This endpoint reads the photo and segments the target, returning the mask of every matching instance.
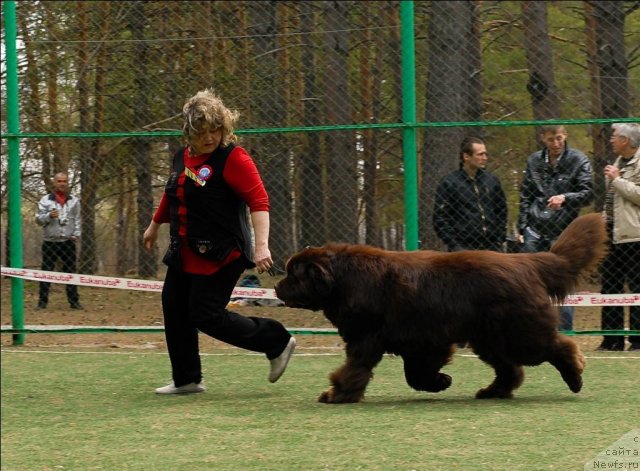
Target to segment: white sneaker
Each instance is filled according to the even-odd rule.
[[[277,357],[271,360],[270,361],[270,370],[268,378],[269,382],[274,383],[281,377],[284,372],[293,353],[296,345],[296,341],[294,337],[291,337],[287,345],[281,354]]]
[[[155,389],[155,393],[163,395],[172,394],[190,394],[204,392],[206,388],[203,383],[191,383],[178,387],[175,386],[174,382],[173,382],[163,387]]]

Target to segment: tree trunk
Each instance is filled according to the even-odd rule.
[[[124,276],[127,269],[126,263],[128,250],[127,243],[127,232],[126,209],[125,205],[126,197],[126,179],[123,177],[127,174],[122,173],[122,177],[117,179],[116,183],[117,189],[117,199],[115,215],[116,219],[115,223],[116,235],[116,276]],[[123,165],[123,171],[124,169],[125,165]]]
[[[585,44],[590,81],[591,101],[591,116],[598,117],[602,116],[602,110],[600,73],[597,61],[598,52],[597,48],[596,27],[596,20],[591,2],[584,2],[585,14],[585,33],[586,39]],[[605,187],[604,168],[607,163],[607,126],[595,123],[590,125],[590,132],[592,140],[593,150],[594,192],[594,206],[596,211],[602,211],[604,207]]]
[[[60,117],[58,111],[58,78],[59,66],[58,49],[56,45],[52,44],[49,48],[49,63],[47,69],[47,102],[49,114],[49,131],[53,133],[60,133]],[[67,172],[69,165],[69,154],[63,151],[63,139],[53,139],[51,143],[51,148],[53,160],[53,174],[60,172]],[[56,22],[58,21],[51,9],[45,9],[45,22],[47,31],[55,38],[57,34]]]
[[[592,98],[594,117],[609,118],[625,117],[629,115],[629,107],[630,99],[628,85],[628,69],[625,50],[624,33],[624,3],[615,1],[599,1],[597,2],[585,2],[588,59],[592,78]],[[615,159],[609,140],[612,127],[608,126],[593,126],[592,135],[594,146],[594,170],[595,210],[602,210],[606,191],[603,170],[606,165]]]
[[[524,29],[524,45],[529,72],[529,80],[527,84],[527,90],[530,94],[534,120],[556,119],[560,118],[560,101],[557,96],[553,70],[552,52],[547,23],[547,3],[543,1],[533,0],[531,1],[521,2],[522,14]],[[536,132],[536,141],[540,134]]]
[[[29,92],[24,109],[27,121],[30,125],[33,132],[46,132],[42,116],[42,106],[40,98],[40,72],[43,68],[37,62],[31,41],[31,33],[28,27],[27,22],[30,12],[26,9],[31,7],[28,1],[20,5],[20,12],[17,16],[18,23],[24,44],[25,57],[27,62],[26,75],[26,81],[28,85]],[[52,188],[51,183],[51,178],[56,170],[51,157],[51,148],[49,139],[45,138],[37,139],[37,144],[39,147],[39,152],[42,157],[42,180],[45,187],[49,192]]]
[[[361,47],[359,67],[360,87],[360,103],[361,109],[357,119],[361,122],[366,123],[375,121],[373,114],[373,91],[379,93],[379,87],[375,87],[379,80],[376,59],[380,55],[379,40],[374,43],[371,28],[372,24],[371,19],[381,17],[374,13],[377,9],[375,4],[365,5],[373,15],[363,15],[363,27],[365,31],[364,43]],[[363,181],[362,200],[364,215],[365,243],[372,245],[378,245],[376,199],[375,195],[376,183],[376,162],[377,158],[374,140],[375,132],[369,128],[361,131],[363,169],[362,176]]]
[[[338,131],[327,134],[325,142],[327,185],[327,239],[343,242],[354,243],[358,240],[357,183],[355,141],[351,132],[345,131]],[[349,13],[352,2],[344,1],[324,1],[323,6],[325,51],[324,100],[326,123],[330,125],[341,124],[350,124],[352,119],[351,100],[349,89]]]
[[[325,222],[324,218],[325,210],[324,188],[322,172],[323,164],[321,154],[320,134],[316,132],[306,133],[306,143],[299,158],[299,185],[296,189],[298,205],[298,218],[300,229],[300,246],[316,246],[321,245],[326,241],[325,234]],[[301,28],[303,35],[303,42],[305,46],[302,53],[303,83],[303,124],[310,126],[316,126],[320,124],[320,98],[318,94],[317,76],[315,72],[317,66],[316,47],[313,33],[316,23],[315,5],[304,1],[301,5]]]
[[[136,172],[137,188],[138,264],[138,274],[142,277],[155,277],[157,273],[157,250],[146,251],[143,246],[143,234],[153,216],[152,174],[152,163],[150,154],[151,144],[147,138],[134,138],[131,142],[131,155],[135,163]],[[144,120],[146,113],[150,108],[150,97],[151,85],[147,71],[148,70],[149,52],[144,32],[146,22],[145,1],[134,1],[129,16],[129,25],[134,41],[133,59],[136,66],[134,70],[134,91],[136,95],[133,106],[138,111],[133,114],[134,120],[134,128],[141,129],[145,124]]]
[[[133,185],[131,174],[128,168],[128,164],[122,165],[121,177],[117,179],[116,233],[116,274],[119,276],[125,276],[136,264],[132,256],[133,249],[137,244],[137,237],[132,242],[132,222],[135,216],[135,206],[132,197],[133,193],[131,189]]]
[[[468,11],[466,17],[465,29],[466,37],[466,47],[463,48],[462,69],[466,73],[463,75],[464,83],[466,100],[465,120],[470,121],[482,121],[484,109],[483,104],[482,65],[481,33],[480,10],[480,1],[472,1],[466,3]],[[483,128],[474,128],[473,134],[479,137],[483,137],[484,133]]]
[[[166,80],[166,84],[180,83],[182,72],[184,69],[184,56],[182,52],[182,41],[177,41],[173,43],[171,41],[165,46],[168,50],[166,56],[163,52],[161,58],[167,61]],[[180,5],[173,2],[167,4],[167,8],[163,10],[159,23],[160,37],[170,37],[173,28],[175,28],[175,18],[177,15],[175,8]],[[165,89],[165,112],[168,117],[173,116],[180,113],[182,108],[181,97],[178,96],[178,87],[169,85]],[[181,146],[183,141],[179,138],[173,137],[167,137],[168,161],[172,158]]]
[[[256,160],[269,195],[271,209],[270,214],[270,248],[273,260],[280,266],[284,264],[292,249],[292,235],[293,227],[291,217],[292,188],[290,174],[289,151],[286,139],[280,134],[273,134],[267,137],[257,138],[258,144],[249,152]],[[274,123],[283,123],[285,119],[283,93],[283,84],[277,80],[278,60],[275,34],[278,30],[277,13],[277,2],[270,1],[261,3],[261,8],[254,8],[250,11],[252,27],[248,30],[255,35],[253,54],[253,69],[256,79],[253,86],[253,114],[259,127]]]
[[[91,182],[95,179],[94,170],[96,159],[91,158],[91,142],[87,139],[82,139],[80,143],[80,155],[87,157],[80,160],[81,174],[80,178],[82,189],[81,199],[82,229],[79,263],[79,272],[91,274],[96,273],[97,265],[95,221],[96,193],[96,185]],[[89,93],[88,73],[89,57],[87,3],[79,0],[76,5],[77,11],[77,20],[79,36],[77,68],[78,74],[77,84],[79,115],[79,132],[90,132]]]
[[[441,1],[432,3],[431,15],[429,20],[428,43],[429,57],[426,89],[426,122],[462,121],[468,119],[470,112],[477,113],[477,105],[470,106],[469,101],[475,99],[478,87],[476,75],[479,71],[469,67],[469,54],[480,54],[478,40],[468,41],[474,30],[478,12],[474,1]],[[426,248],[434,248],[441,247],[441,243],[434,233],[432,220],[436,186],[444,176],[457,168],[459,163],[458,151],[459,145],[464,135],[463,129],[454,127],[430,128],[426,131],[422,157],[421,173],[419,222],[421,247]],[[450,18],[457,18],[454,23]]]

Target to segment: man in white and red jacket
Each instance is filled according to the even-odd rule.
[[[39,200],[35,223],[43,227],[42,261],[41,270],[54,271],[57,260],[61,262],[63,272],[72,273],[76,271],[76,244],[81,234],[81,219],[79,199],[68,193],[68,175],[61,172],[55,175],[53,179],[53,192],[46,195]],[[67,299],[72,309],[82,309],[79,300],[77,285],[67,284],[66,289]],[[39,286],[39,297],[37,309],[45,309],[48,305],[50,284],[42,281]]]

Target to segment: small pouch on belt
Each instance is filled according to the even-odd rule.
[[[182,261],[180,251],[180,241],[179,237],[172,236],[170,239],[170,243],[164,256],[162,262],[169,267],[182,272]]]
[[[220,261],[227,258],[233,249],[238,249],[238,244],[236,240],[237,239],[213,240],[198,238],[188,238],[188,245],[195,253],[203,257],[211,260]]]

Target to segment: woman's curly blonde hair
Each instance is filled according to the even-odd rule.
[[[225,106],[220,97],[216,95],[212,89],[206,89],[200,91],[186,101],[183,107],[183,116],[184,120],[183,129],[183,134],[188,144],[190,142],[193,135],[202,131],[207,124],[213,128],[222,128],[222,140],[221,145],[226,147],[229,143],[237,141],[237,137],[234,133],[234,126],[239,116],[239,112],[231,110]]]

